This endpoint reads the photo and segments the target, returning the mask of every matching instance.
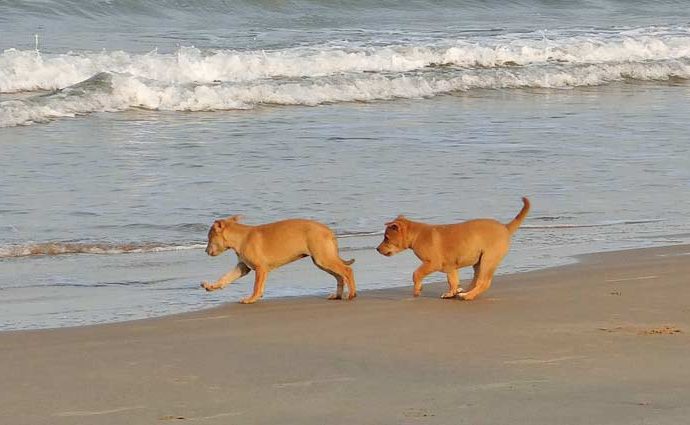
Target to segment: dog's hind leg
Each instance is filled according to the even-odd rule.
[[[488,290],[491,285],[494,274],[503,256],[494,256],[494,257],[483,255],[481,261],[474,267],[475,271],[475,274],[473,282],[473,287],[467,292],[460,294],[460,297],[465,300],[472,300],[487,290]]]
[[[457,269],[453,269],[447,273],[447,280],[449,291],[441,295],[441,298],[446,299],[454,298],[458,294],[459,282],[459,277]]]
[[[336,293],[329,296],[328,299],[331,300],[341,300],[343,296],[345,282],[343,277],[338,275],[334,275],[337,281],[337,288]]]
[[[264,286],[266,278],[268,273],[265,269],[257,267],[255,270],[255,282],[252,295],[241,300],[240,299],[240,303],[245,304],[251,304],[263,296],[264,290]]]
[[[352,274],[351,269],[348,274],[349,267],[342,265],[338,266],[335,262],[328,262],[312,257],[314,264],[320,269],[333,276],[337,282],[337,289],[336,293],[329,296],[328,300],[339,300],[343,298],[344,287],[347,282],[349,292],[348,299],[352,299],[356,294],[354,290],[354,281],[349,280]]]
[[[248,266],[242,262],[239,262],[236,267],[231,270],[211,285],[207,282],[203,282],[200,286],[210,292],[215,290],[224,288],[224,287],[238,279],[244,276],[250,272],[250,270]]]
[[[321,244],[316,246],[311,250],[312,260],[316,266],[335,277],[337,281],[337,293],[328,298],[333,300],[342,299],[343,295],[344,285],[348,286],[348,295],[347,299],[350,300],[356,297],[356,290],[353,272],[351,268],[340,258],[338,248],[337,239],[332,236],[331,243]]]
[[[352,268],[344,264],[344,268],[346,275],[346,282],[348,286],[348,299],[351,300],[357,296],[356,285]]]
[[[471,282],[468,287],[467,291],[468,293],[469,292],[475,288],[478,280],[479,274],[480,264],[478,261],[473,267],[474,273],[473,278]],[[460,290],[459,294],[462,298],[462,294],[467,293]]]
[[[344,278],[340,275],[326,268],[319,265],[315,263],[317,267],[331,275],[335,278],[337,282],[337,286],[336,293],[328,296],[327,300],[341,300],[343,296],[344,288]]]

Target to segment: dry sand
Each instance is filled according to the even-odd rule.
[[[353,302],[335,302],[314,298],[267,300],[251,306],[233,304],[206,311],[126,323],[66,329],[0,333],[0,424],[156,424],[189,422],[207,424],[689,424],[690,420],[690,249],[689,245],[590,255],[577,264],[535,272],[498,277],[489,292],[474,302],[438,299],[444,285],[426,285],[423,298],[411,299],[411,288],[366,292]]]

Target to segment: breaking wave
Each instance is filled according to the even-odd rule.
[[[110,72],[168,84],[207,84],[221,82],[240,82],[271,78],[317,77],[343,73],[362,73],[404,72],[442,66],[495,68],[553,63],[584,64],[660,61],[690,58],[690,30],[646,28],[626,31],[614,36],[604,34],[547,39],[544,32],[481,39],[447,40],[406,45],[372,46],[324,46],[292,48],[274,51],[240,51],[218,50],[204,51],[191,47],[180,47],[176,53],[162,54],[155,51],[141,55],[124,52],[76,53],[45,56],[36,51],[6,50],[0,56],[0,92],[7,93],[36,90],[57,90],[85,80],[101,72]]]
[[[106,243],[79,243],[47,242],[45,243],[40,243],[0,246],[0,258],[11,258],[37,256],[51,256],[71,254],[115,254],[138,253],[175,251],[205,248],[206,244],[190,244],[186,245],[145,243],[116,244]]]
[[[113,255],[120,254],[151,253],[203,249],[207,246],[205,242],[167,243],[150,242],[146,243],[103,243],[81,242],[44,242],[0,246],[0,259],[42,256],[53,256],[73,254]],[[575,229],[581,228],[602,227],[651,223],[662,221],[664,219],[643,219],[641,220],[614,220],[595,223],[530,224],[525,224],[520,227],[524,230]],[[377,237],[383,235],[383,231],[352,231],[338,232],[337,237],[341,239]],[[340,251],[345,252],[374,249],[374,245],[365,244],[360,246],[342,246]]]
[[[524,224],[519,228],[524,229],[571,229],[586,228],[615,226],[626,225],[631,225],[653,223],[664,221],[664,219],[647,219],[643,220],[613,220],[595,223],[587,223],[571,224],[567,223],[557,224]]]
[[[207,111],[251,109],[261,105],[316,105],[340,102],[366,102],[386,100],[423,98],[475,89],[528,88],[566,88],[600,85],[623,80],[649,81],[690,78],[690,29],[649,27],[619,32],[545,38],[543,33],[519,34],[381,46],[347,44],[289,48],[273,51],[200,50],[193,47],[183,47],[172,53],[133,54],[124,52],[77,53],[44,55],[36,51],[9,49],[0,54],[0,93],[51,91],[40,95],[23,96],[0,102],[0,128],[98,112],[119,111],[135,108],[171,111]]]

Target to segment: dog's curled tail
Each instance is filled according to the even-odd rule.
[[[347,261],[346,261],[341,258],[341,260],[344,264],[348,266],[352,265],[355,261],[355,259],[351,259]]]
[[[531,204],[527,197],[522,198],[523,203],[523,207],[516,217],[510,222],[506,226],[511,234],[515,233],[526,217],[530,209]]]

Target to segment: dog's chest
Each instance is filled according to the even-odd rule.
[[[236,253],[237,255],[238,260],[245,264],[248,267],[253,270],[255,270],[256,266],[255,263],[250,260],[244,256],[239,253]]]

